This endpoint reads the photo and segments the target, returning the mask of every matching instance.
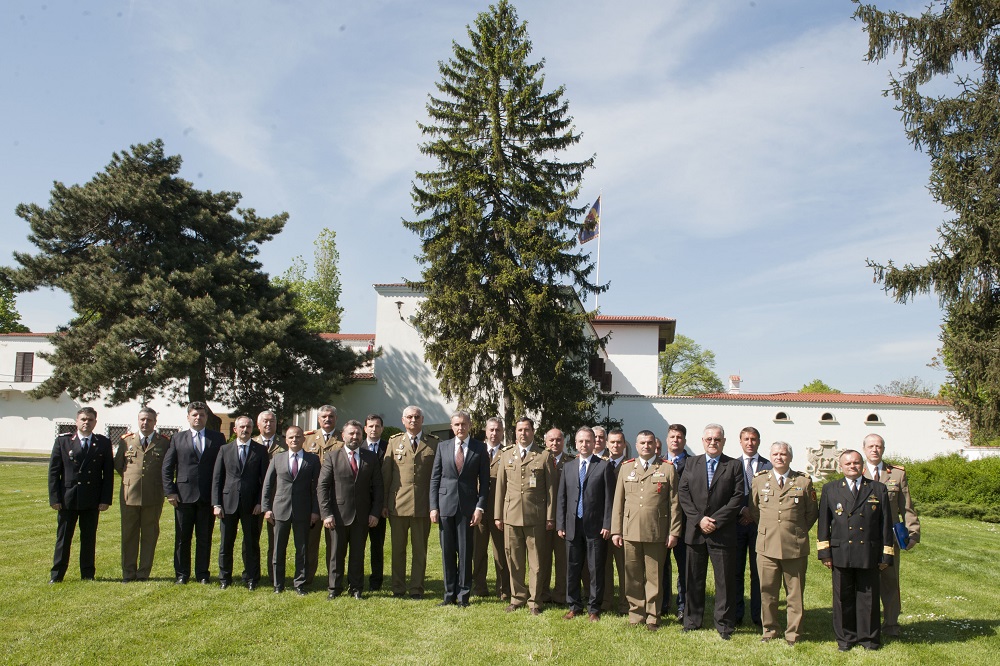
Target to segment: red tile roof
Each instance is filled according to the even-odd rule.
[[[597,315],[592,318],[592,323],[599,324],[635,324],[658,323],[673,323],[677,320],[673,318],[650,316],[625,316],[603,315]]]
[[[320,337],[325,340],[350,341],[375,341],[375,333],[369,333],[354,334],[344,333],[319,333]]]
[[[874,394],[855,394],[845,393],[835,394],[783,392],[779,393],[722,393],[704,394],[690,397],[711,400],[795,402],[820,403],[882,404],[891,405],[942,406],[951,407],[950,403],[940,400],[896,395]]]

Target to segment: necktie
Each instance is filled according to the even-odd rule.
[[[745,475],[745,487],[748,491],[751,487],[753,474],[754,474],[752,464],[753,458],[746,458]]]
[[[879,466],[874,469],[873,479],[876,481],[880,481],[880,475]]]
[[[648,471],[648,468],[649,462],[644,460],[643,463],[643,467],[644,471]]]
[[[495,456],[496,452],[496,450],[492,448],[489,449],[489,454],[491,462],[492,462]]]
[[[856,480],[852,481],[851,482],[851,487],[852,493],[856,498],[858,494],[858,483]]]
[[[416,452],[418,440],[416,436],[411,438],[412,452]]]
[[[298,462],[298,457],[297,453],[292,455],[291,472],[293,479],[297,476],[299,467]]]
[[[350,456],[350,462],[352,471],[355,479],[357,478],[358,470],[358,464],[356,458],[356,452],[351,451]]]
[[[327,443],[332,435],[332,433],[324,433],[324,443]]]
[[[85,455],[88,450],[89,444],[89,438],[86,437],[81,440],[81,445],[82,451]]]
[[[243,444],[239,444],[239,455],[240,465],[242,468],[246,461],[247,445]]]
[[[717,460],[713,458],[708,459],[707,472],[708,486],[711,487],[715,472]]]
[[[202,457],[203,449],[202,439],[201,436],[201,432],[195,432],[195,450],[198,461]]]
[[[465,459],[463,447],[460,442],[457,446],[455,459],[457,471],[460,475],[463,469]]]
[[[148,436],[143,438],[142,443],[142,447],[144,451],[146,450],[149,445],[150,441],[151,438]]]
[[[378,442],[374,442],[376,443],[371,443],[369,444],[369,448],[372,453],[377,453],[378,447]]]
[[[583,518],[583,504],[582,500],[584,491],[584,483],[586,474],[587,464],[587,460],[582,460],[580,466],[579,489],[577,509],[576,514],[578,518]]]
[[[520,455],[521,461],[523,461],[525,459],[527,451],[527,449],[522,449]]]
[[[780,478],[779,476],[778,483],[779,489],[783,489],[784,483],[784,478],[782,475]]]

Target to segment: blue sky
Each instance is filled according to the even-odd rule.
[[[947,214],[927,195],[928,159],[908,145],[891,99],[884,98],[890,63],[865,64],[866,38],[848,0],[730,0],[540,1],[515,3],[530,32],[536,59],[545,59],[546,89],[563,84],[582,142],[566,159],[597,155],[582,189],[581,205],[604,193],[600,277],[612,287],[599,303],[602,314],[674,316],[678,331],[716,352],[718,375],[741,374],[746,392],[794,390],[816,377],[844,391],[869,390],[876,384],[915,375],[937,385],[944,373],[926,367],[938,345],[940,311],[933,295],[898,306],[874,284],[864,259],[922,262]],[[240,191],[245,205],[265,215],[288,211],[287,229],[261,252],[265,271],[283,273],[295,255],[311,255],[313,239],[325,225],[335,229],[341,258],[345,333],[374,331],[374,284],[419,277],[416,239],[399,221],[412,216],[410,187],[415,171],[430,166],[417,150],[425,105],[453,41],[467,44],[466,29],[488,2],[373,0],[362,2],[221,1],[40,3],[13,0],[0,7],[0,84],[0,220],[7,242],[1,263],[12,263],[11,251],[32,251],[27,224],[13,213],[18,202],[46,204],[53,181],[84,183],[107,164],[113,152],[156,138],[185,159],[182,175],[203,189]],[[70,318],[66,295],[44,291],[17,297],[22,319],[33,331],[50,331]],[[898,0],[891,6],[916,13],[924,3]]]

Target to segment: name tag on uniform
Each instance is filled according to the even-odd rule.
[[[537,480],[536,478],[533,474],[529,479],[529,488],[536,488],[537,486]]]
[[[869,495],[868,502],[872,504],[878,504],[880,503],[878,499],[878,498],[873,495]]]
[[[661,472],[657,472],[652,475],[653,478],[665,478],[665,474]]]

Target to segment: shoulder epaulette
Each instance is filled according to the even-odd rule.
[[[754,474],[755,477],[769,474],[773,470],[769,469],[765,469],[767,470],[760,470]]]
[[[510,449],[514,446],[512,445],[506,444],[502,444],[499,450],[501,451],[505,451]]]
[[[637,459],[635,458],[633,458],[631,459],[626,460],[621,464],[625,464],[632,463]]]
[[[399,432],[401,433],[395,433],[395,434],[391,436],[389,441],[391,441],[395,439],[405,437],[405,433]]]
[[[121,435],[121,439],[124,441],[126,438],[134,436],[135,434],[130,431]]]
[[[314,430],[308,430],[303,433],[304,436],[310,436],[316,433],[318,431]]]
[[[659,458],[659,462],[662,463],[664,463],[672,465],[674,464],[673,462],[665,458]]]
[[[891,465],[887,463],[883,463],[887,471],[891,471],[893,469],[898,469],[902,471],[905,471],[905,467],[903,465],[897,464],[893,464]]]
[[[439,441],[441,440],[438,436],[431,434],[425,434],[424,437],[432,440]]]

